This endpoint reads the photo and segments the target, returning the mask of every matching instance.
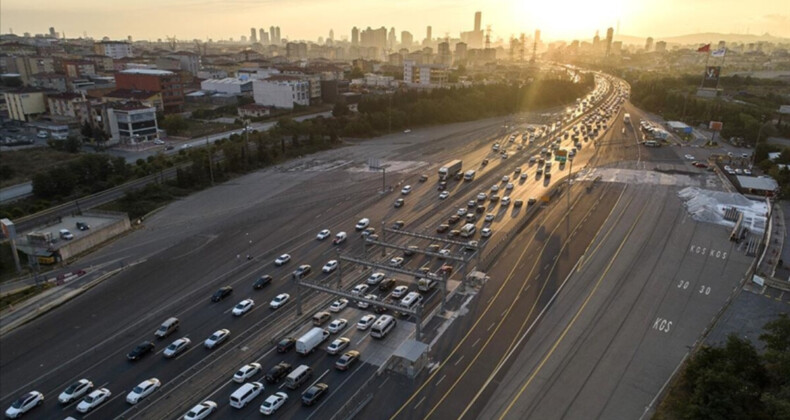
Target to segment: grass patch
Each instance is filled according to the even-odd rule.
[[[54,287],[54,283],[46,282],[36,286],[32,286],[15,293],[0,297],[0,310],[3,310],[12,305],[16,305],[53,287]]]
[[[226,124],[206,122],[190,119],[186,119],[187,124],[186,128],[178,132],[177,137],[184,137],[195,138],[220,133],[233,129],[241,128],[241,125],[233,124],[232,125]]]
[[[0,181],[0,187],[5,187],[22,183],[31,180],[35,174],[41,173],[55,167],[76,159],[80,157],[80,154],[74,154],[56,150],[46,146],[10,151],[5,151],[1,153],[0,162],[11,169],[12,173],[11,177]]]

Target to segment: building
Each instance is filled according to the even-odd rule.
[[[267,32],[265,32],[263,28],[259,28],[259,42],[264,45],[268,45],[269,43],[269,37]]]
[[[140,102],[143,106],[156,108],[157,111],[164,111],[164,106],[162,96],[160,92],[157,92],[142,90],[116,89],[103,95],[101,99],[103,103],[116,102],[129,102],[131,101]]]
[[[75,93],[59,93],[57,94],[48,95],[47,99],[48,107],[50,115],[60,117],[74,119],[80,123],[91,121],[90,104],[88,100],[83,95]]]
[[[35,88],[28,87],[6,92],[3,93],[8,112],[9,118],[18,121],[28,122],[40,115],[45,113],[47,109],[46,96],[45,91]]]
[[[5,72],[18,74],[25,85],[30,85],[33,77],[38,74],[55,72],[55,60],[51,57],[27,56],[11,56],[6,58]]]
[[[325,103],[336,103],[344,93],[348,93],[350,84],[349,80],[341,80],[336,79],[332,80],[323,80],[320,82],[321,92],[321,100]]]
[[[295,42],[288,42],[286,45],[286,57],[290,60],[307,59],[307,44],[303,42],[293,43]]]
[[[425,45],[430,45],[430,44],[432,40],[432,28],[431,26],[427,26],[426,31],[426,37],[423,43]]]
[[[119,41],[103,41],[94,45],[94,51],[98,54],[104,55],[115,59],[119,59],[127,57],[133,57],[132,47],[131,43]]]
[[[456,64],[465,62],[467,57],[467,44],[462,42],[460,42],[455,44],[455,62]]]
[[[655,52],[666,52],[667,50],[667,43],[664,41],[657,41],[655,45]]]
[[[252,80],[250,79],[225,78],[223,79],[208,79],[201,82],[201,90],[213,92],[217,92],[229,95],[240,95],[252,92]]]
[[[355,46],[359,44],[359,38],[360,32],[359,34],[359,30],[356,26],[352,28],[351,35],[351,44]]]
[[[452,63],[452,55],[450,49],[450,44],[447,42],[442,42],[438,44],[438,64],[449,67]]]
[[[113,141],[123,144],[136,144],[140,142],[158,139],[158,126],[156,118],[156,109],[131,100],[130,102],[120,102],[108,103],[105,108],[106,118],[106,122],[105,129],[109,131],[109,135]]]
[[[54,73],[41,73],[32,76],[29,85],[32,87],[47,90],[51,90],[60,92],[64,92],[68,90],[68,83],[65,75]]]
[[[82,78],[90,76],[96,76],[96,70],[95,65],[92,61],[80,60],[75,60],[71,61],[63,61],[63,67],[68,78]]]
[[[401,34],[401,46],[404,48],[411,48],[411,47],[413,43],[413,36],[410,32],[406,31],[402,31]]]
[[[255,29],[254,27],[250,29],[250,43],[254,43],[258,42],[257,38],[257,34],[256,27]]]
[[[417,85],[425,87],[434,86],[440,86],[447,83],[447,77],[448,75],[446,67],[426,64],[418,64],[412,60],[406,60],[404,63],[404,68],[403,79],[406,84]]]
[[[127,69],[116,74],[116,85],[117,89],[141,90],[157,92],[161,93],[165,112],[177,112],[182,109],[184,102],[184,92],[181,78],[176,74],[170,71],[153,69]]]
[[[271,108],[269,107],[253,103],[244,105],[238,107],[238,116],[242,118],[259,118],[269,116],[271,113]]]
[[[654,39],[652,37],[648,37],[646,40],[645,47],[645,52],[649,52],[652,50],[653,46]]]
[[[177,71],[186,71],[196,77],[201,69],[201,60],[199,55],[195,53],[187,51],[180,51],[163,57],[157,58],[156,63],[157,68],[166,70]]]
[[[605,55],[608,56],[611,54],[612,43],[613,41],[614,30],[611,26],[607,29],[605,51]]]
[[[293,109],[295,105],[308,106],[310,94],[310,82],[299,77],[286,75],[275,75],[266,79],[253,81],[253,95],[255,102],[260,105],[269,106],[277,108]]]
[[[365,30],[360,33],[360,44],[364,47],[375,47],[383,50],[387,48],[387,29],[383,26],[377,29],[372,29],[369,27]]]
[[[198,72],[197,77],[199,79],[223,79],[228,77],[227,71],[221,69],[209,68],[204,68]]]

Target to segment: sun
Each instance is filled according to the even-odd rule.
[[[606,27],[615,26],[624,13],[624,8],[626,4],[624,0],[601,0],[597,1],[581,0],[513,0],[512,6],[513,14],[512,18],[525,30],[541,29],[543,39],[581,39],[592,38],[595,30],[599,30],[604,38]]]

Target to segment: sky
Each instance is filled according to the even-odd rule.
[[[251,27],[268,29],[272,25],[280,27],[283,37],[296,40],[315,40],[320,36],[327,38],[330,29],[334,29],[335,39],[350,38],[351,27],[395,27],[399,39],[401,30],[409,30],[418,41],[424,38],[427,24],[433,26],[433,37],[457,37],[459,32],[473,29],[474,12],[481,11],[483,28],[491,24],[492,40],[541,29],[543,40],[591,39],[597,29],[604,37],[607,27],[619,28],[619,34],[657,38],[705,32],[765,34],[790,38],[790,0],[655,0],[651,1],[599,0],[489,0],[485,1],[451,0],[133,0],[0,0],[0,33],[46,33],[51,26],[68,37],[79,37],[86,33],[89,37],[119,39],[130,35],[135,39],[154,39],[175,36],[179,39],[238,39],[243,35],[248,36]]]

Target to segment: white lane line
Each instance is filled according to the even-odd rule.
[[[446,375],[446,374],[444,375],[439,379],[435,385],[437,388],[441,382],[445,379]]]
[[[424,395],[423,397],[414,407],[415,411],[425,400],[426,398]]]
[[[382,382],[378,387],[380,390],[384,385],[389,379],[389,377],[388,377],[383,381]]]
[[[472,348],[476,347],[476,345],[480,342],[480,338],[479,338],[472,344]]]
[[[493,321],[490,326],[487,329],[487,331],[490,331],[495,325],[495,324]]]
[[[331,397],[337,393],[341,389],[345,383],[351,379],[356,373],[358,373],[363,365],[361,362],[357,366],[356,370],[349,375],[347,375],[346,379],[337,387],[336,387],[334,391],[328,395],[320,405],[318,405],[306,419],[307,420],[311,419],[315,414],[321,412],[321,407],[329,401]]]
[[[461,355],[458,360],[454,363],[454,366],[456,366],[464,359],[464,355]]]

